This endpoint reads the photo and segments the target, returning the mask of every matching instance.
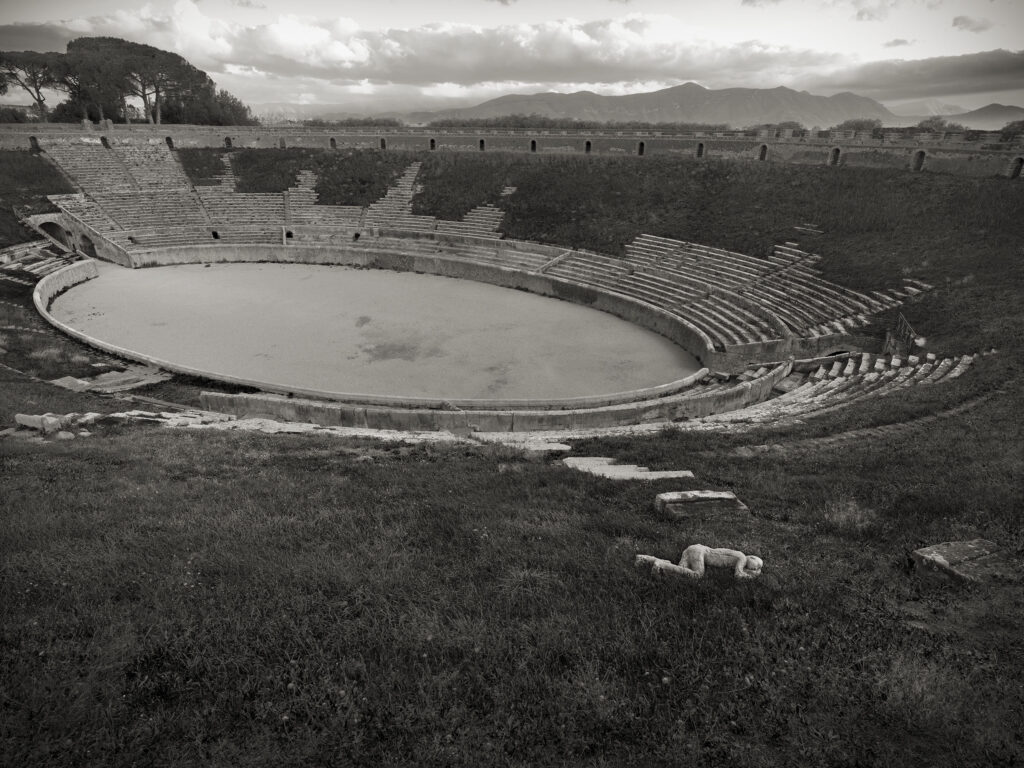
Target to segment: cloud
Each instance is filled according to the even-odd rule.
[[[265,24],[228,23],[205,15],[193,0],[178,0],[169,12],[157,13],[151,7],[48,25],[32,25],[33,37],[61,50],[68,39],[85,35],[109,35],[143,42],[180,53],[197,66],[215,75],[247,68],[280,78],[303,77],[335,82],[369,81],[423,86],[439,83],[470,85],[483,82],[564,83],[582,82],[603,83],[698,80],[716,87],[765,84],[775,86],[808,67],[834,67],[843,60],[835,54],[749,41],[724,44],[694,38],[691,29],[672,17],[637,14],[585,22],[569,19],[488,27],[440,22],[406,29],[366,30],[350,19],[327,20],[287,14]],[[25,25],[0,27],[0,49],[7,47],[6,40],[25,37]]]
[[[177,0],[171,8],[150,6],[51,24],[0,25],[0,50],[63,50],[68,40],[82,36],[108,34],[178,52],[240,98],[249,102],[286,101],[301,93],[324,102],[359,97],[418,94],[433,90],[438,96],[490,98],[503,92],[589,89],[604,93],[635,91],[692,80],[710,88],[787,86],[822,93],[850,90],[885,100],[1019,89],[1024,79],[1024,52],[995,51],[967,56],[858,65],[836,53],[775,45],[761,41],[714,42],[696,37],[691,25],[669,16],[635,14],[589,21],[571,19],[484,27],[466,24],[436,23],[407,28],[367,30],[351,19],[284,15],[259,24],[214,19],[192,0]],[[847,7],[886,8],[897,0],[841,0]],[[899,38],[886,44],[892,48],[910,43]],[[748,5],[776,0],[740,0]]]
[[[893,60],[870,63],[836,71],[805,80],[807,89],[818,92],[846,90],[880,100],[891,100],[1019,91],[1024,80],[1024,51],[993,50],[981,53],[939,57],[917,60]]]
[[[849,0],[854,10],[854,18],[859,21],[881,21],[888,17],[889,11],[897,5],[897,0]]]
[[[952,22],[952,26],[963,31],[978,33],[985,31],[992,27],[992,22],[987,19],[980,19],[962,15],[954,18]]]
[[[911,45],[912,41],[900,38],[897,38],[884,43],[883,46],[889,48],[907,46]]]
[[[755,7],[762,7],[779,3],[783,0],[741,0],[741,5]]]
[[[237,7],[263,10],[267,9],[267,5],[259,0],[231,0],[231,4]]]

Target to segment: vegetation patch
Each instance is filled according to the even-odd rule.
[[[57,211],[56,207],[46,199],[47,195],[72,193],[76,191],[53,165],[46,162],[39,154],[21,150],[0,150],[0,248],[33,239],[34,235],[19,222],[15,211],[32,214]]]

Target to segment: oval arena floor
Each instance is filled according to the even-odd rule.
[[[616,393],[667,383],[693,373],[701,366],[691,355],[661,336],[603,312],[567,302],[481,283],[435,276],[344,267],[259,263],[174,266],[133,270],[100,263],[100,277],[70,289],[50,307],[54,317],[99,340],[183,366],[274,385],[339,393],[458,399],[550,399]]]

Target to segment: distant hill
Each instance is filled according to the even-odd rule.
[[[854,118],[879,119],[890,125],[899,122],[895,115],[877,101],[848,92],[826,97],[782,87],[771,89],[738,88],[710,90],[693,82],[656,91],[618,96],[604,96],[592,92],[521,94],[503,96],[472,107],[405,114],[406,122],[424,123],[440,119],[460,119],[489,118],[515,114],[539,115],[547,117],[610,122],[640,121],[651,122],[691,122],[725,124],[738,128],[765,123],[796,121],[808,127],[829,127]]]
[[[993,103],[984,107],[966,113],[949,115],[947,119],[951,122],[961,124],[968,128],[989,131],[995,131],[1000,129],[1010,122],[1024,119],[1024,108]]]

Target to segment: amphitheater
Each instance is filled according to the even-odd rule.
[[[2,747],[10,765],[231,765],[476,766],[711,765],[1007,765],[1024,757],[1022,465],[1024,232],[1021,146],[991,136],[697,135],[640,133],[34,125],[0,127],[0,238],[0,268],[0,683],[5,693]],[[666,578],[645,563],[674,563],[695,545],[759,558],[758,578]]]
[[[175,127],[175,136],[106,125],[92,130],[3,135],[4,143],[41,151],[80,191],[49,197],[60,212],[30,216],[25,220],[52,244],[88,257],[71,264],[37,262],[37,273],[62,264],[35,286],[36,308],[56,328],[108,353],[166,370],[258,390],[203,392],[203,406],[216,412],[373,429],[458,430],[485,433],[598,429],[673,422],[710,429],[769,421],[776,424],[828,412],[854,402],[955,379],[969,369],[973,356],[941,357],[915,348],[914,329],[893,326],[885,339],[862,331],[872,320],[933,288],[912,276],[885,290],[858,292],[823,279],[814,265],[820,258],[795,240],[775,244],[769,254],[757,257],[698,243],[642,234],[625,246],[625,257],[506,238],[501,231],[504,212],[492,203],[477,206],[456,222],[413,213],[421,162],[410,161],[383,197],[368,206],[319,204],[315,172],[300,170],[293,186],[280,193],[238,192],[230,153],[220,155],[224,167],[212,184],[193,185],[177,157],[175,147],[216,145],[220,138],[188,127]],[[318,385],[299,375],[285,382],[250,369],[237,371],[147,351],[145,343],[123,342],[68,321],[58,296],[114,269],[239,262],[345,266],[449,277],[559,299],[617,317],[670,341],[696,363],[660,378],[596,391],[487,396],[486,385],[471,391],[386,391],[369,380],[354,389]],[[748,137],[741,134],[665,136],[654,134],[635,144],[639,156],[691,152],[698,161],[715,155],[765,162],[771,140],[773,160],[800,163],[813,156],[825,164],[906,163],[909,172],[922,171],[926,154],[932,166],[974,174],[995,169],[1015,179],[1022,161],[1012,146],[992,145],[993,135],[966,144],[960,136],[923,136],[875,142],[858,135]],[[413,130],[380,137],[353,133],[340,139],[322,130],[281,137],[257,132],[222,139],[228,147],[412,148],[423,144],[424,134]],[[478,139],[457,135],[429,139],[429,150],[496,150],[538,152],[538,142],[511,131]],[[541,150],[589,153],[622,154],[635,140],[613,136],[582,138],[564,131]],[[816,233],[813,222],[794,226],[794,237]],[[608,366],[621,352],[605,352],[596,367]],[[528,380],[536,357],[517,373]],[[491,367],[524,367],[514,360],[494,363]],[[481,349],[501,346],[498,339],[480,342]],[[139,316],[112,324],[139,325]]]

